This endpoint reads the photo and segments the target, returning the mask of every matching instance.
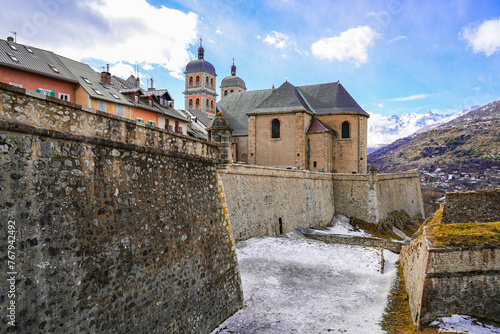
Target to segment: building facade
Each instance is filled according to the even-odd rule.
[[[216,72],[214,66],[209,62],[204,59],[204,49],[200,41],[200,46],[198,49],[198,58],[190,62],[186,65],[185,74],[186,84],[184,93],[185,97],[185,109],[190,111],[192,110],[201,111],[210,115],[213,117],[215,115],[216,107],[216,99],[217,95],[216,90]]]

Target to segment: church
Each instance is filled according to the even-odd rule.
[[[219,111],[232,128],[233,148],[233,156],[236,161],[263,166],[287,168],[333,173],[367,174],[367,122],[369,116],[346,90],[340,82],[336,82],[299,86],[286,81],[281,86],[258,90],[247,90],[244,80],[237,76],[234,61],[231,67],[231,75],[224,78],[220,86],[221,100],[213,107],[216,100],[216,75],[214,66],[204,59],[204,50],[200,43],[198,51],[198,59],[191,61],[186,67],[186,85],[185,98],[187,110],[197,110],[212,119]]]

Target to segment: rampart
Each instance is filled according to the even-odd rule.
[[[364,237],[330,234],[314,233],[303,233],[306,237],[317,240],[327,243],[332,244],[343,244],[348,245],[369,247],[385,249],[389,250],[396,253],[400,253],[402,247],[402,243],[397,242],[383,239]]]
[[[491,222],[500,220],[500,189],[492,189],[494,190],[472,191],[451,193],[447,193],[446,196],[443,214],[442,223],[459,223],[482,222]]]
[[[464,314],[500,322],[500,246],[495,247],[433,248],[424,233],[424,237],[412,242],[409,246],[402,249],[401,258],[412,318],[415,323],[419,326],[430,322],[439,317],[449,316],[453,314]]]
[[[234,234],[236,241],[258,236],[275,236],[293,231],[297,227],[325,226],[331,222],[335,211],[331,174],[298,171],[275,168],[240,165],[220,165],[218,171],[225,185],[227,200]]]
[[[344,174],[332,174],[335,203],[335,208],[336,212],[344,215],[361,219],[371,223],[377,223],[386,218],[388,214],[394,211],[404,210],[413,218],[424,215],[423,202],[421,193],[419,177],[418,173],[377,174],[375,170],[371,170],[369,174],[364,175]]]
[[[59,100],[0,84],[0,250],[2,258],[1,267],[0,311],[2,332],[113,333],[207,333],[244,305],[241,283],[231,230],[224,202],[225,197],[215,169],[215,146]],[[15,276],[13,298],[6,279]],[[16,327],[9,327],[10,316],[15,316]],[[8,243],[7,235],[15,235],[15,242]],[[14,300],[15,311],[8,310]]]

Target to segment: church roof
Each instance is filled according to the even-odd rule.
[[[317,133],[328,132],[332,132],[335,134],[336,132],[329,127],[325,125],[320,121],[314,117],[313,117],[310,122],[306,131],[308,133]]]
[[[208,72],[216,76],[216,72],[214,66],[209,62],[203,59],[197,59],[188,63],[185,70],[185,73],[203,71],[203,70]]]
[[[244,80],[237,76],[232,76],[232,75],[224,78],[221,83],[220,88],[231,87],[237,86],[242,88],[246,89],[246,85],[244,81]]]
[[[257,105],[271,95],[272,91],[270,88],[265,90],[258,90],[242,92],[235,92],[224,97],[217,105],[217,111],[221,111],[233,129],[233,136],[244,135],[248,135],[248,118],[247,113],[253,111]]]
[[[249,113],[264,113],[279,112],[294,111],[301,110],[312,111],[308,104],[303,97],[299,89],[287,81],[284,83],[269,96],[263,101],[252,111]]]

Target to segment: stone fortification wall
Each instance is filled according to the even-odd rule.
[[[385,218],[391,212],[400,210],[404,210],[413,218],[424,215],[423,202],[421,194],[419,177],[418,173],[378,174],[374,170],[367,175],[339,174],[332,175],[336,208],[336,212],[344,215],[361,219],[371,223],[377,223]]]
[[[228,219],[224,218],[222,187],[217,183],[213,146],[117,117],[48,98],[23,94],[23,90],[0,87],[0,250],[2,258],[0,273],[1,286],[0,291],[1,328],[7,332],[108,333],[208,333],[243,305],[241,282]],[[9,230],[16,240],[8,244]],[[15,246],[14,253],[7,253],[10,244]],[[16,327],[8,326],[14,315]],[[7,254],[13,255],[9,264]],[[7,281],[14,274],[15,280]]]
[[[474,191],[450,193],[446,193],[446,198],[444,204],[442,223],[461,223],[484,222],[493,222],[500,221],[500,189],[493,189],[495,190]]]
[[[331,234],[311,233],[303,233],[306,237],[317,240],[327,243],[332,244],[342,244],[358,246],[370,247],[386,249],[396,253],[400,253],[402,246],[402,244],[398,242],[382,239],[362,237],[342,235]]]
[[[287,233],[299,226],[305,227],[324,226],[331,222],[334,214],[334,202],[331,175],[327,174],[273,168],[238,165],[225,165],[220,167],[218,171],[225,185],[227,199],[235,240],[243,240],[257,236],[276,236],[282,233]]]
[[[428,243],[424,232],[424,236],[402,250],[401,257],[412,317],[415,323],[419,325],[427,323],[438,317],[449,316],[453,314],[462,314],[500,321],[500,247],[441,248],[434,248]]]

